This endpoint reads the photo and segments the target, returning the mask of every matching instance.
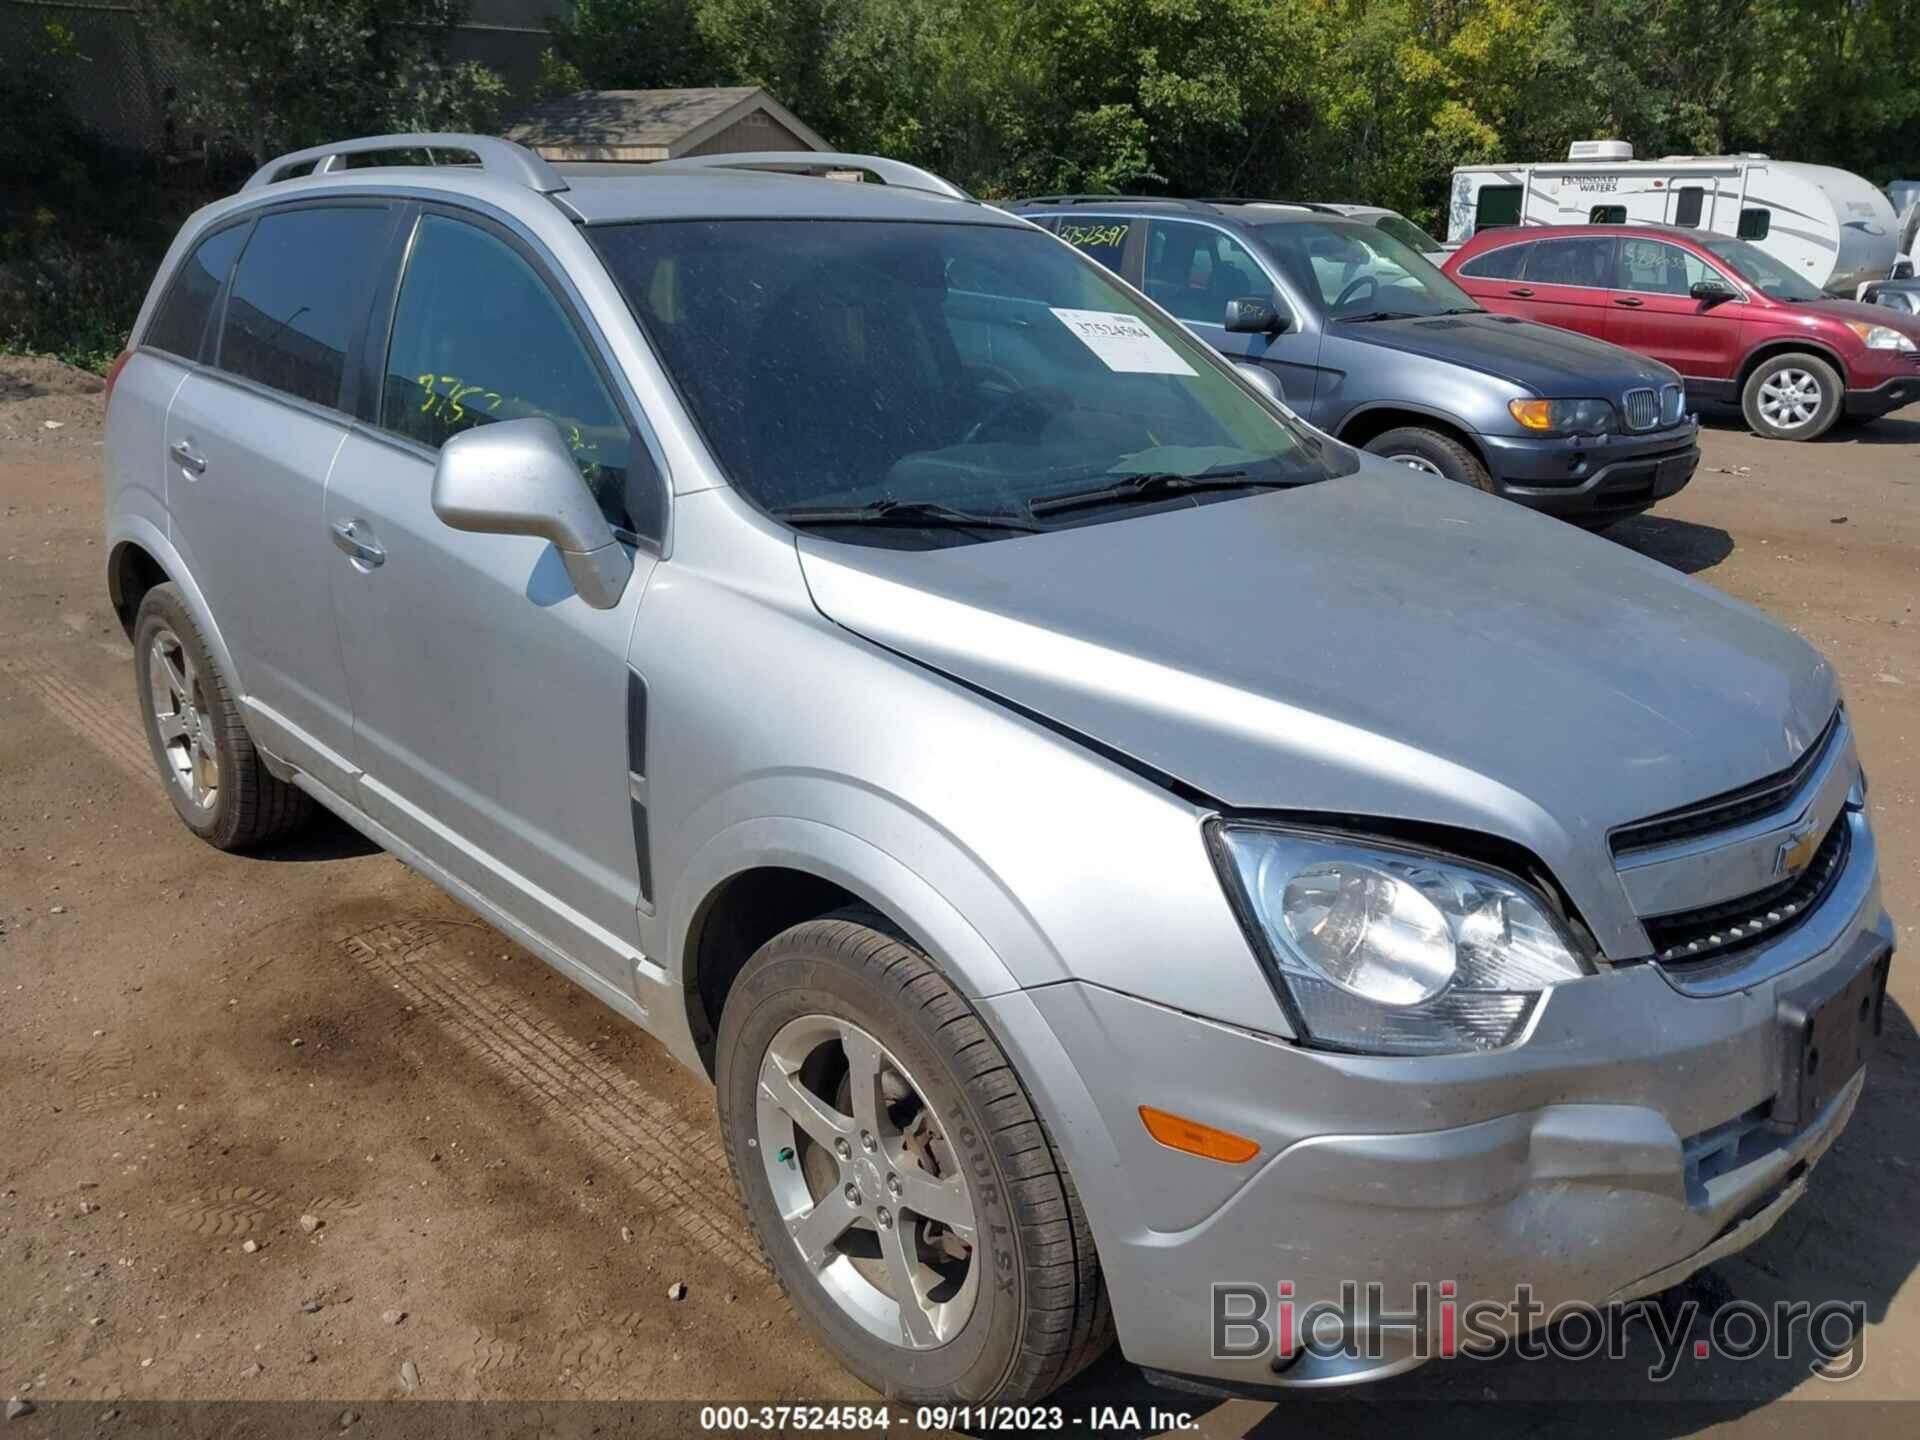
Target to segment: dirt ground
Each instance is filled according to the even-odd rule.
[[[129,656],[101,580],[98,382],[48,362],[0,360],[0,1393],[104,1425],[137,1400],[312,1400],[335,1412],[397,1399],[870,1401],[873,1397],[800,1332],[757,1261],[726,1182],[707,1088],[628,1026],[400,865],[332,823],[266,856],[223,856],[190,837],[165,802],[134,717]],[[1888,1036],[1857,1117],[1798,1208],[1759,1247],[1692,1282],[1697,1297],[1859,1299],[1869,1318],[1862,1373],[1843,1386],[1809,1378],[1807,1358],[1694,1365],[1660,1388],[1647,1383],[1644,1360],[1442,1365],[1335,1400],[1214,1403],[1151,1388],[1113,1357],[1062,1397],[1070,1407],[1158,1404],[1218,1436],[1311,1427],[1354,1434],[1413,1404],[1465,1404],[1459,1428],[1515,1436],[1541,1427],[1534,1403],[1583,1401],[1591,1430],[1686,1434],[1713,1423],[1753,1434],[1808,1423],[1911,1432],[1912,1411],[1841,1402],[1920,1400],[1920,1232],[1913,1203],[1920,1164],[1920,969],[1896,963]],[[1825,650],[1843,676],[1870,776],[1888,905],[1910,923],[1920,906],[1920,407],[1808,446],[1768,443],[1714,420],[1694,485],[1614,538],[1766,608]]]

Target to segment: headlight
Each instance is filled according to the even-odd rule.
[[[1521,399],[1508,402],[1510,414],[1523,428],[1537,433],[1569,435],[1606,433],[1617,429],[1616,413],[1611,403],[1603,399]]]
[[[1590,972],[1545,901],[1522,883],[1470,864],[1385,845],[1252,823],[1218,823],[1210,830],[1217,862],[1272,979],[1314,1043],[1331,1048],[1385,1054],[1430,1054],[1495,1049],[1519,1038],[1545,988]]]
[[[1861,338],[1868,349],[1904,352],[1916,351],[1916,345],[1912,339],[1890,327],[1862,322],[1847,321],[1848,328]]]

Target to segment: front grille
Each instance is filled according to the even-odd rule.
[[[1837,709],[1818,739],[1787,769],[1735,790],[1619,828],[1609,838],[1615,857],[1729,829],[1783,807],[1822,760],[1838,735],[1840,714]]]
[[[1661,419],[1663,426],[1671,426],[1679,423],[1684,416],[1685,406],[1685,392],[1683,386],[1676,384],[1664,386],[1661,392]]]
[[[1692,965],[1775,937],[1803,919],[1824,900],[1844,868],[1851,846],[1849,812],[1843,810],[1831,827],[1809,865],[1800,874],[1762,890],[1719,904],[1648,919],[1643,922],[1658,959],[1669,965]]]
[[[1657,392],[1650,388],[1628,390],[1623,397],[1627,422],[1631,429],[1642,430],[1653,428],[1660,422],[1660,402]]]

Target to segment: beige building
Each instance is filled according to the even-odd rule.
[[[827,151],[830,145],[760,87],[712,87],[708,88],[583,92],[542,102],[519,115],[505,135],[552,160],[647,161],[722,153],[754,151]]]

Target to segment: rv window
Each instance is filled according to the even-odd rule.
[[[1705,192],[1702,187],[1693,186],[1681,188],[1676,191],[1677,199],[1673,221],[1674,225],[1691,228],[1698,228],[1701,221]]]
[[[1589,214],[1589,224],[1626,224],[1627,210],[1625,205],[1599,205],[1591,208]]]
[[[1522,189],[1519,185],[1483,186],[1476,197],[1475,230],[1514,226],[1520,223],[1522,207]]]
[[[1737,230],[1738,238],[1745,240],[1759,240],[1767,237],[1770,227],[1770,209],[1749,207],[1742,210]]]
[[[1474,258],[1459,268],[1459,274],[1465,278],[1504,280],[1518,280],[1521,276],[1526,256],[1534,247],[1530,242],[1502,246]]]

